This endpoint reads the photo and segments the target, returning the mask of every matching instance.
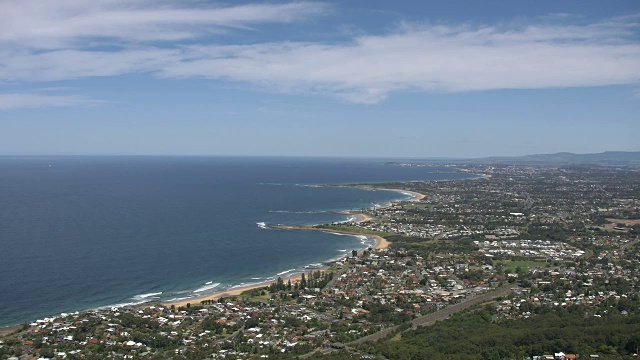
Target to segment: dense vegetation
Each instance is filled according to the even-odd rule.
[[[593,317],[593,310],[577,306],[561,309],[546,309],[541,313],[524,320],[495,322],[491,306],[471,314],[461,314],[431,327],[422,328],[404,333],[399,340],[361,345],[367,353],[381,355],[389,359],[520,359],[532,356],[560,352],[581,354],[585,357],[592,353],[599,353],[602,358],[631,357],[640,348],[640,315],[624,316],[614,311],[610,314],[599,317]]]

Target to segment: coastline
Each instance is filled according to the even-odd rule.
[[[199,305],[202,300],[216,300],[222,297],[229,297],[238,296],[247,291],[255,289],[264,288],[269,286],[276,280],[244,285],[237,285],[227,289],[212,293],[197,296],[187,299],[182,299],[173,301],[163,300],[142,302],[142,303],[122,305],[114,305],[116,306],[138,308],[145,308],[156,305],[159,303],[163,306],[176,306],[174,307],[186,306],[188,302],[192,305]],[[376,241],[372,248],[378,250],[387,249],[392,243],[380,235],[364,234],[354,232],[314,228],[301,226],[297,227],[291,226],[269,226],[275,228],[279,228],[285,230],[303,230],[320,231],[328,233],[365,236]],[[403,201],[418,201],[424,198],[425,195],[415,192],[407,190],[397,189],[377,188],[370,186],[343,186],[346,187],[353,187],[365,190],[379,190],[399,192],[404,195],[411,194],[413,198],[404,200],[400,199],[385,203],[383,206],[379,205],[371,209],[391,206],[395,203]],[[301,271],[282,278],[285,282],[290,281],[293,283],[299,282],[303,273],[305,274],[309,271],[326,270],[326,266]],[[347,211],[341,213],[347,215],[351,215],[355,217],[354,221],[359,223],[370,221],[374,218],[369,215]],[[0,327],[0,330],[7,331],[13,331],[20,328],[23,325],[10,325]],[[109,307],[110,305],[100,307],[82,310],[80,311],[89,311]]]
[[[410,199],[403,199],[397,200],[390,202],[388,206],[393,203],[398,202],[405,201],[416,202],[425,199],[426,195],[415,191],[393,188],[384,188],[378,187],[374,184],[357,184],[353,185],[316,185],[316,187],[326,187],[349,188],[356,188],[369,191],[379,190],[384,191],[391,191],[400,193],[404,195],[409,195],[414,196]],[[408,183],[407,181],[402,183]]]
[[[162,305],[167,306],[183,307],[188,304],[195,305],[200,305],[200,302],[206,300],[217,300],[224,297],[231,297],[238,296],[245,292],[250,290],[264,288],[270,286],[275,280],[273,281],[267,281],[259,283],[235,287],[210,294],[198,296],[192,298],[179,300],[175,301],[163,302]],[[296,273],[281,279],[284,281],[290,281],[293,283],[299,282],[301,279],[302,273]],[[140,305],[143,307],[149,306],[149,303]],[[324,268],[319,269],[312,269],[315,270],[323,270]]]
[[[377,209],[391,207],[395,203],[404,201],[413,202],[418,202],[427,197],[424,194],[414,191],[400,189],[386,188],[378,188],[373,185],[357,185],[351,186],[343,185],[345,186],[340,185],[335,187],[348,187],[357,188],[369,191],[376,190],[391,191],[400,193],[404,195],[410,195],[414,197],[404,200],[399,200],[377,204],[377,206],[372,209]],[[338,212],[339,214],[350,215],[354,216],[355,218],[354,222],[360,223],[373,220],[372,216],[358,212],[350,211],[346,211],[342,212]],[[353,234],[356,235],[362,235],[360,234]]]
[[[319,228],[311,226],[296,226],[274,225],[268,226],[275,229],[286,230],[313,231],[318,231],[337,234],[366,236],[375,240],[374,249],[377,250],[387,249],[392,243],[380,235],[366,234],[341,230],[336,230]],[[338,185],[335,187],[346,187],[359,188],[365,190],[375,190],[392,191],[401,193],[404,195],[409,195],[414,196],[410,199],[404,200],[398,200],[386,203],[378,208],[384,208],[392,206],[395,203],[403,201],[418,202],[427,196],[418,192],[408,190],[387,188],[378,188],[373,185],[356,185],[352,186],[346,185]],[[367,222],[373,220],[372,216],[363,213],[348,211],[339,213],[347,215],[353,215],[355,218],[354,222],[359,223]]]
[[[274,229],[285,230],[312,231],[318,231],[328,233],[348,235],[352,235],[365,236],[374,239],[375,243],[373,247],[375,250],[379,250],[388,248],[391,243],[386,239],[380,235],[366,234],[360,233],[341,230],[326,229],[307,226],[293,226],[275,225],[269,226]],[[361,222],[368,221],[372,218],[368,218],[367,220]]]
[[[249,285],[241,286],[216,292],[211,294],[199,296],[187,299],[183,299],[175,301],[163,302],[164,306],[173,306],[177,307],[184,306],[188,304],[197,305],[202,301],[207,300],[217,300],[223,297],[229,297],[238,296],[247,291],[267,287],[271,285],[274,281],[268,281]],[[374,249],[379,250],[387,249],[392,243],[380,235],[364,234],[339,230],[322,229],[309,226],[299,226],[269,225],[270,228],[282,230],[315,231],[338,234],[351,235],[361,235],[375,240]],[[416,202],[421,200],[427,196],[417,192],[406,190],[382,188],[376,188],[355,186],[356,188],[369,189],[373,189],[399,192],[405,195],[410,194],[414,198],[407,200],[398,200],[401,201],[411,201]],[[374,219],[370,215],[346,211],[339,214],[352,215],[355,217],[355,222],[360,223],[370,221]],[[297,282],[301,280],[302,273],[296,273],[282,279],[285,281]],[[385,207],[392,206],[396,201],[388,203]],[[312,270],[325,270],[326,266],[322,268]]]
[[[356,223],[361,223],[371,221],[373,218],[371,216],[364,214],[360,213],[356,213],[352,214],[350,213],[348,214],[354,215],[356,219],[355,220]]]
[[[425,198],[427,196],[423,194],[418,192],[407,190],[388,188],[379,188],[372,186],[356,186],[356,187],[364,189],[371,189],[388,191],[392,191],[401,193],[405,195],[409,194],[413,196],[413,198],[407,200],[403,200],[395,201],[396,202],[402,201],[417,202]]]

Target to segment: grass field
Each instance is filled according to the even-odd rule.
[[[619,223],[628,226],[640,225],[640,219],[621,219],[611,218],[607,218],[606,220],[612,223],[617,224]]]
[[[494,267],[498,263],[504,264],[503,269],[505,273],[514,273],[517,267],[523,268],[523,270],[535,267],[541,267],[543,268],[547,266],[547,263],[539,261],[518,261],[504,260],[494,261]]]

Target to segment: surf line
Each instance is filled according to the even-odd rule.
[[[379,250],[388,248],[391,243],[386,239],[380,235],[376,235],[359,233],[354,231],[352,232],[343,230],[339,230],[318,228],[310,226],[296,226],[274,225],[268,225],[269,228],[281,230],[287,230],[310,231],[318,231],[331,234],[331,233],[336,234],[348,235],[359,236],[366,236],[367,238],[371,238],[375,240],[374,249]]]

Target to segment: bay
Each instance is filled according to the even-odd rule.
[[[3,275],[0,279],[0,326],[6,326],[60,313],[119,304],[129,304],[152,299],[164,300],[190,296],[274,278],[277,274],[340,257],[346,252],[366,245],[359,238],[324,233],[262,229],[259,224],[307,225],[343,221],[348,217],[334,212],[372,207],[377,203],[408,198],[399,192],[309,186],[322,184],[371,183],[393,181],[423,181],[470,178],[474,175],[456,173],[447,168],[390,166],[380,159],[241,157],[91,157],[39,156],[8,157],[0,157],[0,261]]]

